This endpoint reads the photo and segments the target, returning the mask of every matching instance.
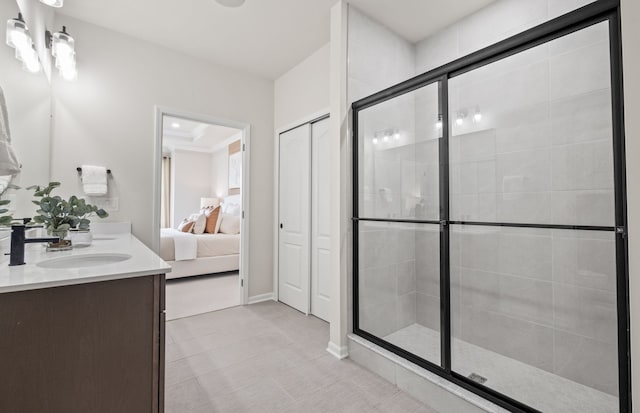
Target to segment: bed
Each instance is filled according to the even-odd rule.
[[[171,279],[240,270],[240,234],[210,233],[197,234],[187,233],[171,228],[163,228],[161,232],[160,253],[161,258],[171,265],[172,271],[167,274],[167,279]],[[230,197],[224,200],[229,205],[231,201]]]

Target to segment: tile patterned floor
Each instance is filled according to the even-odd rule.
[[[329,331],[328,324],[312,316],[308,317],[282,304],[267,302],[249,306],[237,307],[167,322],[166,413],[258,412],[262,413],[275,412],[283,413],[308,412],[436,413],[383,379],[348,360],[337,360],[326,352]]]

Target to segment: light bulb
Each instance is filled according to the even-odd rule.
[[[77,70],[75,66],[71,66],[73,67],[65,68],[66,69],[60,71],[60,74],[62,78],[68,81],[72,81],[77,79],[77,74],[78,76]]]
[[[64,70],[72,66],[75,66],[75,59],[73,55],[69,55],[61,56],[59,55],[56,59],[55,64],[56,68],[61,69],[59,70]]]
[[[374,145],[377,145],[378,144],[378,140],[377,138],[373,138],[372,142],[373,142]]]
[[[52,55],[55,57],[72,56],[75,52],[71,45],[65,42],[59,41],[53,44],[55,45],[52,48]]]
[[[176,129],[180,128],[180,124],[176,122],[174,122],[171,124],[172,128]]]
[[[482,114],[478,112],[474,116],[474,121],[476,122],[480,122],[482,119]]]
[[[40,62],[37,60],[25,60],[23,63],[23,68],[29,72],[32,73],[39,73],[41,68]]]
[[[462,125],[464,121],[462,117],[460,117],[460,116],[456,118],[456,123],[459,127],[460,126]]]
[[[63,7],[63,4],[64,0],[40,0],[40,2],[46,5],[57,8]]]
[[[15,30],[10,33],[10,39],[11,43],[16,49],[21,50],[30,47],[31,40],[29,36],[24,32],[17,30]]]
[[[31,47],[27,49],[21,50],[17,53],[18,60],[22,61],[24,69],[32,73],[38,73],[41,67],[36,51]]]
[[[389,137],[388,135],[384,135],[383,140],[385,142],[387,142],[389,138]]]
[[[440,120],[438,120],[435,125],[436,129],[442,129],[443,125],[443,122]]]
[[[399,140],[400,139],[400,135],[399,132],[395,132],[393,135],[393,137],[395,140]]]

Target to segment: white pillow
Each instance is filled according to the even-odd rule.
[[[240,217],[234,215],[222,214],[222,221],[220,225],[219,232],[226,234],[240,234]]]
[[[205,230],[206,226],[206,215],[202,213],[200,214],[192,214],[190,218],[190,220],[194,220],[194,226],[193,224],[192,232],[195,234],[203,234]]]
[[[235,215],[240,215],[241,210],[241,206],[239,203],[235,202],[231,202],[230,200],[226,200],[222,205],[222,211],[224,214]]]
[[[218,220],[217,218],[216,226],[214,232],[214,234],[220,232],[220,228],[222,221],[222,219],[224,214],[221,210],[218,215]]]

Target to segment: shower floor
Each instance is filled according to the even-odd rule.
[[[476,373],[488,379],[484,385],[546,413],[618,413],[618,398],[611,395],[496,353],[454,338],[453,344],[456,361],[456,372],[465,376]],[[413,324],[384,337],[385,340],[425,359],[440,364],[440,336],[438,332],[418,324]]]

